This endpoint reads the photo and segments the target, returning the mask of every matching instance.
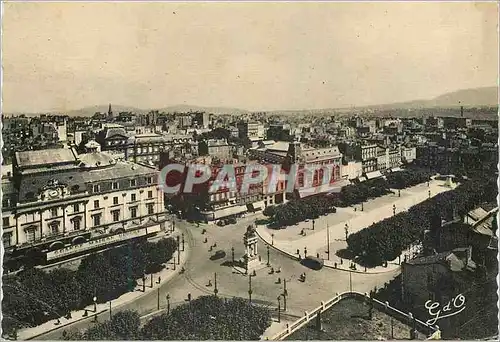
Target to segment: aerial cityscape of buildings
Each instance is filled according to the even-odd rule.
[[[498,4],[429,2],[276,3],[70,2],[7,2],[2,6],[2,114],[1,122],[2,340],[274,340],[498,340],[498,179],[499,175]]]

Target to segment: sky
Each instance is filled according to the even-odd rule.
[[[498,85],[498,9],[496,3],[459,3],[455,2],[397,3],[154,3],[4,3],[3,24],[3,112],[25,112],[62,111],[110,103],[147,109],[183,104],[262,110],[328,108],[388,103],[429,98],[460,89]]]

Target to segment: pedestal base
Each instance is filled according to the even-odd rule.
[[[262,262],[257,259],[259,258],[256,258],[248,261],[247,268],[239,266],[234,266],[233,268],[237,271],[242,274],[251,274],[254,270],[257,271],[259,270],[267,267],[265,262]],[[248,268],[248,273],[247,271]]]

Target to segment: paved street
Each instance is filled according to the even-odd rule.
[[[190,251],[185,273],[177,276],[164,284],[160,287],[160,304],[162,308],[166,307],[165,295],[170,294],[171,308],[182,303],[190,292],[194,299],[199,295],[213,294],[213,287],[206,286],[210,279],[214,285],[214,273],[217,272],[219,295],[224,296],[237,296],[248,298],[248,277],[235,272],[232,267],[220,265],[231,260],[231,246],[235,247],[235,260],[244,255],[243,235],[248,225],[255,220],[255,216],[250,215],[239,220],[237,224],[221,227],[214,225],[203,225],[199,227],[185,222],[178,222],[175,227],[184,231]],[[278,251],[270,248],[270,263],[276,269],[281,266],[281,274],[269,275],[269,268],[264,268],[258,271],[256,277],[252,277],[252,298],[261,303],[277,306],[277,297],[282,292],[283,284],[276,284],[278,277],[287,279],[287,288],[289,295],[287,303],[287,313],[299,316],[306,310],[313,308],[321,301],[334,296],[336,292],[344,291],[349,289],[349,272],[324,268],[320,271],[313,271],[301,265]],[[388,281],[399,273],[395,271],[383,274],[367,275],[352,273],[352,286],[353,290],[365,292]],[[153,291],[132,302],[122,306],[113,312],[126,309],[137,310],[142,316],[155,311],[157,306],[157,292]],[[37,338],[46,340],[55,339],[60,339],[63,329],[59,329]],[[65,329],[84,329],[92,324],[91,318],[74,324]],[[226,253],[226,257],[215,261],[208,259],[215,250],[223,249]],[[262,241],[259,245],[259,252],[263,263],[267,263],[267,249]],[[307,275],[305,284],[299,281],[298,277],[305,271]],[[109,318],[109,313],[106,312],[98,316],[101,321]],[[209,246],[217,242],[217,247],[209,253]],[[203,227],[207,229],[206,235],[201,233]],[[203,243],[206,236],[209,243]]]
[[[335,255],[336,251],[347,248],[345,237],[345,228],[347,223],[349,235],[393,215],[393,205],[395,205],[396,213],[407,210],[411,207],[429,198],[429,190],[432,197],[439,193],[451,190],[451,188],[444,187],[444,181],[432,180],[428,188],[426,183],[402,190],[399,198],[397,192],[378,198],[369,200],[364,206],[365,210],[361,211],[361,205],[356,206],[356,211],[352,208],[338,208],[337,213],[330,214],[319,218],[315,221],[315,229],[312,231],[312,221],[300,223],[280,230],[272,229],[260,225],[257,229],[260,236],[269,243],[273,243],[275,247],[289,254],[296,255],[297,248],[303,257],[305,247],[309,256],[319,253],[321,257],[327,259],[327,227],[329,227],[330,237],[330,247],[331,261],[341,261]],[[306,231],[306,236],[299,235],[302,230]]]

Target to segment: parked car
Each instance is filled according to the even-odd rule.
[[[217,260],[225,257],[226,255],[225,251],[221,250],[217,250],[210,258],[212,260]]]
[[[237,221],[235,217],[231,217],[226,220],[227,224],[236,224]]]
[[[226,224],[225,220],[220,220],[216,223],[218,226],[222,226],[221,227],[226,225]]]
[[[324,262],[323,259],[311,256],[307,256],[306,258],[302,259],[301,263],[305,266],[314,270],[319,270],[324,266]]]

